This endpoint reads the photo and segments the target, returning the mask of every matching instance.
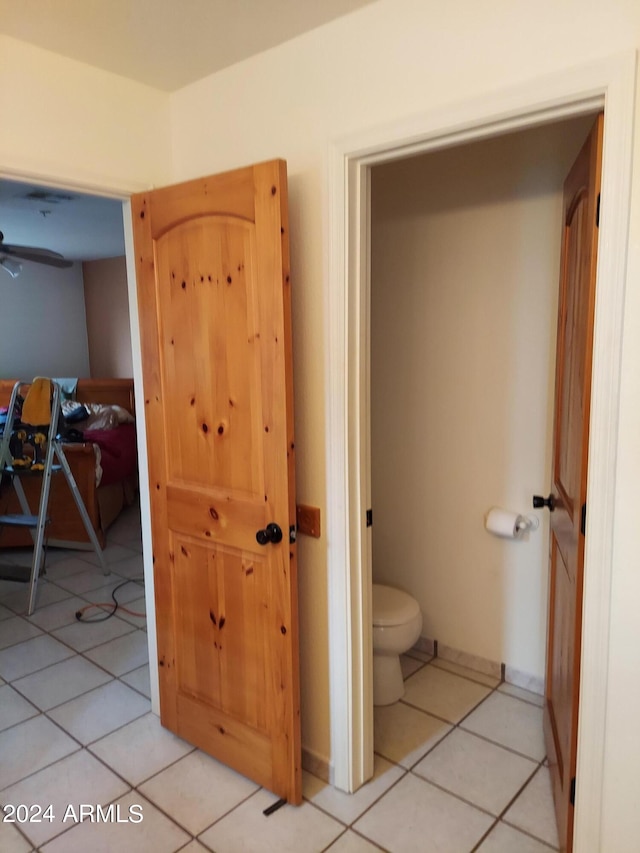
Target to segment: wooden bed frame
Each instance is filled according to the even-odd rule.
[[[137,489],[137,476],[105,486],[95,487],[95,452],[91,443],[65,444],[65,453],[82,498],[101,545],[105,546],[105,532],[124,507],[132,502]],[[87,549],[92,546],[65,478],[56,474],[52,477],[49,504],[50,523],[47,527],[47,543],[52,546]],[[79,379],[75,398],[82,403],[116,404],[135,414],[133,379]],[[0,548],[32,546],[32,539],[28,530],[16,528],[4,528],[0,533]],[[23,477],[22,482],[31,511],[37,513],[41,484],[41,478]],[[21,512],[13,486],[9,485],[0,490],[0,514]],[[8,406],[15,380],[0,380],[0,406]]]

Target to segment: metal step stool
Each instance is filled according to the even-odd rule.
[[[22,513],[16,514],[0,515],[0,532],[3,526],[29,528],[34,543],[31,568],[14,564],[10,565],[0,565],[0,578],[30,583],[28,615],[32,614],[35,608],[38,578],[44,569],[45,547],[45,529],[49,522],[48,507],[51,478],[52,474],[62,472],[66,479],[105,576],[110,573],[106,560],[69,465],[60,440],[56,435],[60,417],[61,394],[59,385],[51,380],[35,379],[33,383],[17,382],[13,389],[0,449],[0,477],[9,477],[16,492]],[[30,467],[14,467],[9,444],[14,433],[16,404],[22,388],[29,386],[25,403],[26,410],[28,395],[37,383],[48,383],[38,385],[38,390],[51,388],[49,399],[50,407],[40,423],[31,425],[21,423],[19,429],[37,428],[40,434],[46,430],[46,449],[42,470],[34,470]],[[42,481],[38,513],[34,515],[29,506],[21,481],[24,476],[41,477]],[[54,465],[54,456],[58,463]]]

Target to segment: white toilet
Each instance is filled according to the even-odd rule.
[[[422,615],[417,601],[406,593],[395,588],[373,583],[373,679],[374,705],[388,705],[397,701],[404,695],[404,687],[399,656],[413,646],[419,637],[422,627]]]

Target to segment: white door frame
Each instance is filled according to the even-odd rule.
[[[139,472],[144,472],[144,476],[139,477],[139,488],[143,545],[146,614],[150,671],[150,686],[152,711],[159,716],[159,690],[157,656],[157,645],[149,495],[145,410],[142,376],[142,354],[140,336],[134,249],[130,201],[131,195],[148,189],[147,185],[130,182],[113,182],[106,180],[87,180],[70,178],[68,172],[57,174],[53,172],[43,173],[27,172],[9,169],[0,165],[0,178],[34,184],[65,191],[82,193],[122,201],[122,207],[127,275],[133,376],[136,407],[136,429]]]
[[[620,398],[619,387],[630,200],[636,57],[634,51],[548,76],[471,101],[349,136],[332,144],[329,151],[329,259],[326,289],[327,426],[327,512],[330,685],[332,782],[343,790],[354,791],[373,774],[373,751],[370,536],[364,524],[369,491],[367,469],[369,264],[369,179],[371,166],[385,162],[605,108],[602,192],[603,206],[599,240],[589,454],[589,508],[585,558],[583,652],[580,697],[577,795],[575,813],[575,845],[583,852],[599,850],[605,731],[614,521],[614,490]]]

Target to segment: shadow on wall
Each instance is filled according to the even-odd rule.
[[[500,540],[484,531],[484,515],[493,504],[529,513],[532,495],[549,485],[551,455],[557,294],[560,251],[562,182],[593,121],[584,117],[376,167],[372,179],[371,405],[374,580],[403,588],[419,601],[424,619],[423,636],[542,679],[545,665],[548,529],[544,515],[540,530],[519,541]]]

